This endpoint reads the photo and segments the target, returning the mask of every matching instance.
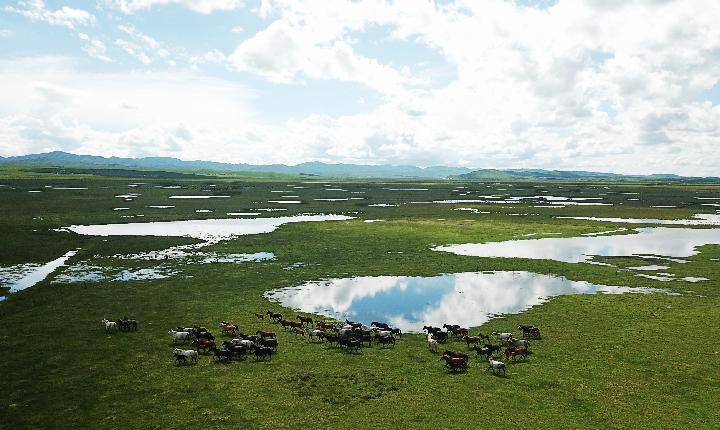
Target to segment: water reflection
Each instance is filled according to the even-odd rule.
[[[599,285],[569,280],[561,277],[525,272],[472,272],[423,277],[390,276],[346,278],[307,283],[300,286],[274,290],[264,294],[268,299],[278,301],[285,306],[341,319],[347,318],[368,324],[373,321],[385,321],[406,331],[421,331],[423,325],[441,325],[445,323],[454,323],[466,326],[478,326],[497,314],[517,313],[539,304],[554,296],[575,294],[643,292],[657,292],[662,290]]]
[[[49,275],[58,268],[65,265],[65,262],[76,254],[78,250],[72,250],[60,257],[43,265],[23,265],[13,266],[0,271],[1,276],[0,279],[3,285],[10,288],[10,293],[12,293],[29,288],[45,279]]]
[[[300,222],[310,222],[346,220],[353,219],[353,217],[341,215],[300,215],[296,216],[268,218],[240,219],[235,218],[227,219],[214,219],[118,224],[92,225],[75,225],[58,230],[63,231],[71,231],[83,235],[108,236],[159,236],[190,237],[204,240],[208,243],[213,243],[237,236],[272,232],[284,224]]]
[[[631,256],[654,255],[673,257],[688,257],[696,254],[695,247],[708,244],[720,244],[720,229],[662,228],[639,228],[635,234],[608,236],[591,236],[564,238],[547,238],[531,240],[516,240],[512,241],[439,246],[432,249],[466,256],[547,259],[575,263],[588,261],[592,256]]]

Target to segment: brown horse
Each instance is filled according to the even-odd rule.
[[[258,335],[263,338],[276,338],[276,334],[273,332],[267,332],[259,330],[255,333]]]
[[[471,344],[476,345],[480,344],[481,338],[479,337],[465,336],[464,338],[469,348]]]
[[[512,348],[508,347],[505,352],[506,359],[509,359],[511,356],[514,362],[515,361],[517,356],[521,356],[523,359],[527,359],[528,352],[527,348],[519,346]]]
[[[446,350],[443,352],[443,356],[448,356],[454,358],[462,358],[466,363],[469,359],[468,355],[464,353],[458,352],[448,351],[450,350]]]
[[[450,368],[450,370],[454,371],[461,370],[467,370],[468,366],[467,361],[462,358],[458,357],[454,357],[447,355],[443,355],[440,359],[446,361],[446,366]]]
[[[202,351],[206,352],[209,350],[215,349],[216,345],[214,341],[206,339],[197,339],[192,342],[192,346],[196,348],[197,351]]]
[[[292,329],[292,333],[293,333],[296,335],[300,335],[305,336],[305,331],[301,328],[297,327],[293,327]]]
[[[306,317],[301,315],[297,315],[296,318],[297,319],[299,320],[302,325],[309,324],[307,325],[312,325],[313,323],[313,319],[310,317]]]
[[[239,328],[237,324],[230,322],[229,322],[222,320],[219,326],[220,327],[223,334],[230,334],[235,335],[239,330]]]

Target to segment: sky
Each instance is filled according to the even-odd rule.
[[[720,0],[401,0],[333,1],[301,0],[0,0],[0,157],[61,150],[78,154],[131,157],[166,156],[184,159],[260,164],[317,161],[334,163],[440,165],[480,168],[535,168],[643,174],[672,173],[696,176],[720,173]]]

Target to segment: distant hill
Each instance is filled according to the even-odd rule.
[[[320,162],[307,162],[292,166],[280,164],[265,165],[237,164],[202,161],[186,161],[168,157],[155,157],[133,158],[106,157],[87,155],[77,155],[59,151],[11,157],[0,157],[0,164],[26,164],[83,168],[146,169],[180,171],[200,171],[281,173],[297,175],[346,178],[402,178],[415,179],[420,178],[439,179],[471,172],[468,168],[437,166],[422,168],[414,166],[392,165],[329,164]]]
[[[187,161],[166,157],[125,158],[73,154],[59,151],[11,157],[0,157],[0,165],[26,165],[59,168],[69,168],[86,173],[100,174],[98,169],[119,169],[149,171],[182,172],[191,173],[224,172],[263,173],[300,175],[312,177],[412,179],[450,179],[476,181],[527,181],[560,180],[578,181],[587,180],[640,181],[720,182],[719,177],[685,177],[672,174],[638,175],[627,175],[581,171],[567,171],[532,169],[481,169],[475,170],[461,167],[433,166],[424,168],[406,165],[381,165],[331,164],[319,162],[307,162],[292,166],[281,164],[261,165],[224,163],[207,161]]]
[[[716,177],[686,177],[673,174],[629,175],[583,171],[567,171],[532,169],[481,169],[468,173],[456,175],[452,175],[450,179],[467,180],[490,181],[531,181],[554,180],[582,181],[587,180],[620,181],[667,181],[718,182],[720,178]]]

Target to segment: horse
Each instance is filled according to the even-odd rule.
[[[234,335],[238,332],[239,328],[237,324],[231,322],[227,322],[223,320],[220,324],[219,326],[221,329],[223,334],[230,334]]]
[[[276,338],[276,334],[273,332],[267,332],[259,330],[255,332],[257,333],[256,334],[263,338]]]
[[[340,340],[340,336],[330,333],[325,333],[324,335],[324,339],[326,343],[332,344],[334,343],[339,345]]]
[[[487,334],[483,334],[482,332],[478,332],[477,337],[478,337],[484,340],[488,343],[490,343],[490,336]]]
[[[371,321],[371,326],[377,327],[386,330],[390,330],[390,326],[388,324],[380,322],[375,321]]]
[[[321,321],[317,321],[316,324],[316,328],[318,329],[325,330],[329,330],[334,328],[335,327],[333,323],[331,322]]]
[[[507,332],[492,332],[492,335],[496,337],[498,339],[503,342],[508,342],[511,337],[512,339],[513,335],[514,334]]]
[[[273,350],[271,348],[267,347],[256,346],[253,351],[253,353],[255,356],[256,360],[258,360],[266,358],[271,358]]]
[[[491,355],[494,355],[495,353],[500,351],[502,347],[500,345],[496,345],[488,343],[483,345],[483,348],[490,350]]]
[[[536,339],[541,337],[539,328],[531,325],[521,325],[517,327],[519,328],[517,329],[522,330],[523,334],[523,338],[536,338]]]
[[[199,331],[195,333],[195,337],[198,339],[215,340],[215,337],[208,331]]]
[[[402,338],[402,332],[400,328],[391,328],[390,330],[393,335],[397,335],[398,337]]]
[[[462,370],[466,371],[468,367],[467,361],[461,358],[449,356],[450,355],[443,355],[440,359],[446,361],[446,366],[450,368],[453,372],[458,370]]]
[[[431,351],[436,352],[438,351],[438,344],[437,340],[433,338],[433,336],[430,332],[427,336],[427,341],[428,347]]]
[[[182,341],[184,342],[190,339],[191,335],[190,333],[185,331],[181,331],[169,330],[167,333],[173,337],[173,343],[177,342],[178,341]]]
[[[526,339],[518,339],[510,338],[508,341],[508,347],[515,347],[519,346],[523,347],[527,349],[529,348],[529,341]]]
[[[503,374],[506,374],[506,367],[504,362],[495,360],[491,357],[489,359],[488,357],[489,366],[487,370],[486,368],[486,371],[492,369],[493,373],[494,375],[497,369],[497,371],[498,371],[502,370]]]
[[[175,358],[176,362],[177,365],[184,364],[188,363],[187,362],[187,358],[186,356],[181,354],[173,353],[173,357]]]
[[[376,338],[376,343],[383,345],[387,345],[392,344],[393,348],[395,345],[396,341],[394,337],[390,336],[388,337],[384,337]]]
[[[305,331],[301,328],[297,327],[293,327],[291,331],[297,336],[298,335],[300,335],[305,336]]]
[[[231,344],[232,343],[226,344],[228,342],[223,342],[225,350],[231,352],[233,355],[238,357],[242,357],[248,354],[250,348],[247,347],[243,345]]]
[[[297,319],[298,319],[303,327],[305,324],[312,325],[313,323],[313,319],[310,317],[305,317],[301,315],[297,315],[296,318]]]
[[[481,339],[482,338],[478,337],[465,336],[464,339],[466,342],[468,347],[470,347],[471,344],[476,345],[480,343]]]
[[[470,349],[476,351],[477,356],[484,355],[487,357],[485,358],[489,358],[493,355],[493,351],[492,349],[485,346],[474,345],[474,346]]]
[[[191,362],[196,363],[197,363],[198,356],[198,352],[194,350],[190,349],[191,350],[184,350],[177,348],[172,352],[175,354],[182,355],[188,358],[190,358]]]
[[[434,338],[436,339],[438,343],[443,343],[447,342],[448,338],[448,334],[447,332],[439,331],[440,332],[433,333]]]
[[[449,356],[453,358],[460,358],[466,361],[466,362],[470,360],[467,354],[459,352],[455,352],[447,350],[443,351],[443,356]]]
[[[278,347],[278,343],[277,339],[273,338],[262,338],[258,341],[262,346],[271,348],[276,351]]]
[[[324,331],[317,329],[314,330],[310,329],[305,329],[306,334],[308,335],[308,339],[309,341],[313,339],[315,337],[320,339],[321,340],[324,335]]]
[[[289,327],[291,327],[291,325],[292,321],[287,320],[283,319],[281,319],[278,321],[281,326],[282,326],[283,330],[285,330]]]
[[[101,322],[102,323],[104,327],[106,332],[115,331],[119,330],[118,329],[118,325],[115,321],[110,321],[104,318]]]
[[[213,352],[213,361],[217,361],[224,360],[227,362],[233,361],[232,360],[234,354],[233,351],[227,350],[228,349],[222,350],[220,350],[214,347],[210,350]]]
[[[349,339],[351,338],[347,338],[339,340],[339,345],[345,347],[347,352],[351,350],[349,349],[353,349],[357,351],[361,351],[362,345],[362,344],[359,340]]]
[[[123,317],[123,318],[117,320],[116,323],[119,329],[119,330],[126,331],[136,331],[138,326],[138,322],[137,321],[132,319],[128,319],[127,317]]]
[[[277,322],[283,319],[283,315],[280,313],[276,313],[269,310],[266,313],[266,315],[270,316],[268,317],[276,322]]]
[[[255,312],[254,314],[257,320],[258,319],[262,319],[260,320],[264,319],[265,314],[263,314],[259,312]]]
[[[215,348],[216,346],[215,342],[211,340],[203,339],[197,339],[193,341],[191,345],[196,348],[197,352],[198,351],[202,350],[206,352]]]
[[[518,355],[524,358],[524,359],[527,358],[528,352],[527,348],[521,346],[518,346],[514,347],[507,347],[505,353],[506,359],[508,359],[512,357],[514,362]]]

